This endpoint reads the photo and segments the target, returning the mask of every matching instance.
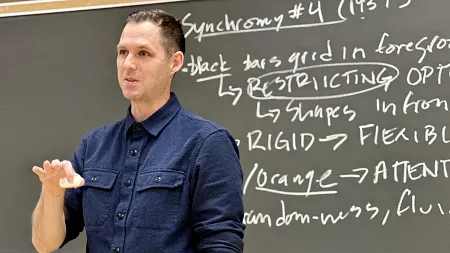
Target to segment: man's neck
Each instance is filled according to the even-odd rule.
[[[131,112],[133,117],[137,122],[141,122],[148,118],[149,117],[162,107],[170,98],[170,93],[168,93],[161,96],[157,99],[137,101],[131,101]]]

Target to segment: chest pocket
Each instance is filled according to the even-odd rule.
[[[117,176],[117,172],[94,169],[86,169],[83,174],[83,178],[85,179],[85,182],[83,194],[83,213],[86,225],[100,226],[107,220],[110,213],[112,197],[113,186],[116,180]]]
[[[185,177],[184,173],[180,171],[165,171],[156,171],[146,172],[138,175],[136,183],[136,192],[134,198],[134,204],[136,209],[134,210],[133,221],[134,226],[142,228],[163,229],[169,229],[175,225],[178,220],[178,216],[183,182]]]

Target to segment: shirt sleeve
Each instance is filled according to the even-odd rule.
[[[208,136],[203,142],[198,154],[192,177],[194,190],[192,205],[192,215],[194,230],[198,239],[197,250],[201,253],[230,253],[243,252],[243,239],[245,226],[242,221],[244,213],[243,200],[243,174],[239,159],[239,152],[235,141],[231,135],[225,130],[220,130]]]
[[[65,193],[65,200],[64,207],[66,230],[66,236],[60,248],[64,246],[69,242],[77,238],[84,228],[84,221],[82,209],[82,195],[81,188],[68,188]],[[84,137],[79,146],[72,156],[71,162],[75,172],[82,175],[84,160],[85,144]]]

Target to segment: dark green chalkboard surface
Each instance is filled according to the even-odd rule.
[[[173,90],[187,109],[227,127],[238,141],[245,175],[245,221],[248,226],[245,236],[245,253],[444,253],[450,250],[450,131],[449,126],[450,74],[450,2],[442,0],[316,0],[306,1],[232,0],[214,1],[210,0],[173,3],[0,18],[0,155],[1,167],[0,252],[32,252],[30,217],[39,195],[40,183],[30,169],[46,159],[69,159],[82,135],[94,127],[113,122],[125,116],[128,103],[123,99],[116,80],[115,49],[125,16],[131,11],[141,8],[162,8],[182,18],[187,38],[187,50],[184,68],[175,78]],[[84,235],[66,246],[62,252],[83,252],[86,240]]]

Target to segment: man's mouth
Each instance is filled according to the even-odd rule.
[[[137,82],[138,80],[138,79],[131,77],[127,77],[124,79],[128,82]]]

